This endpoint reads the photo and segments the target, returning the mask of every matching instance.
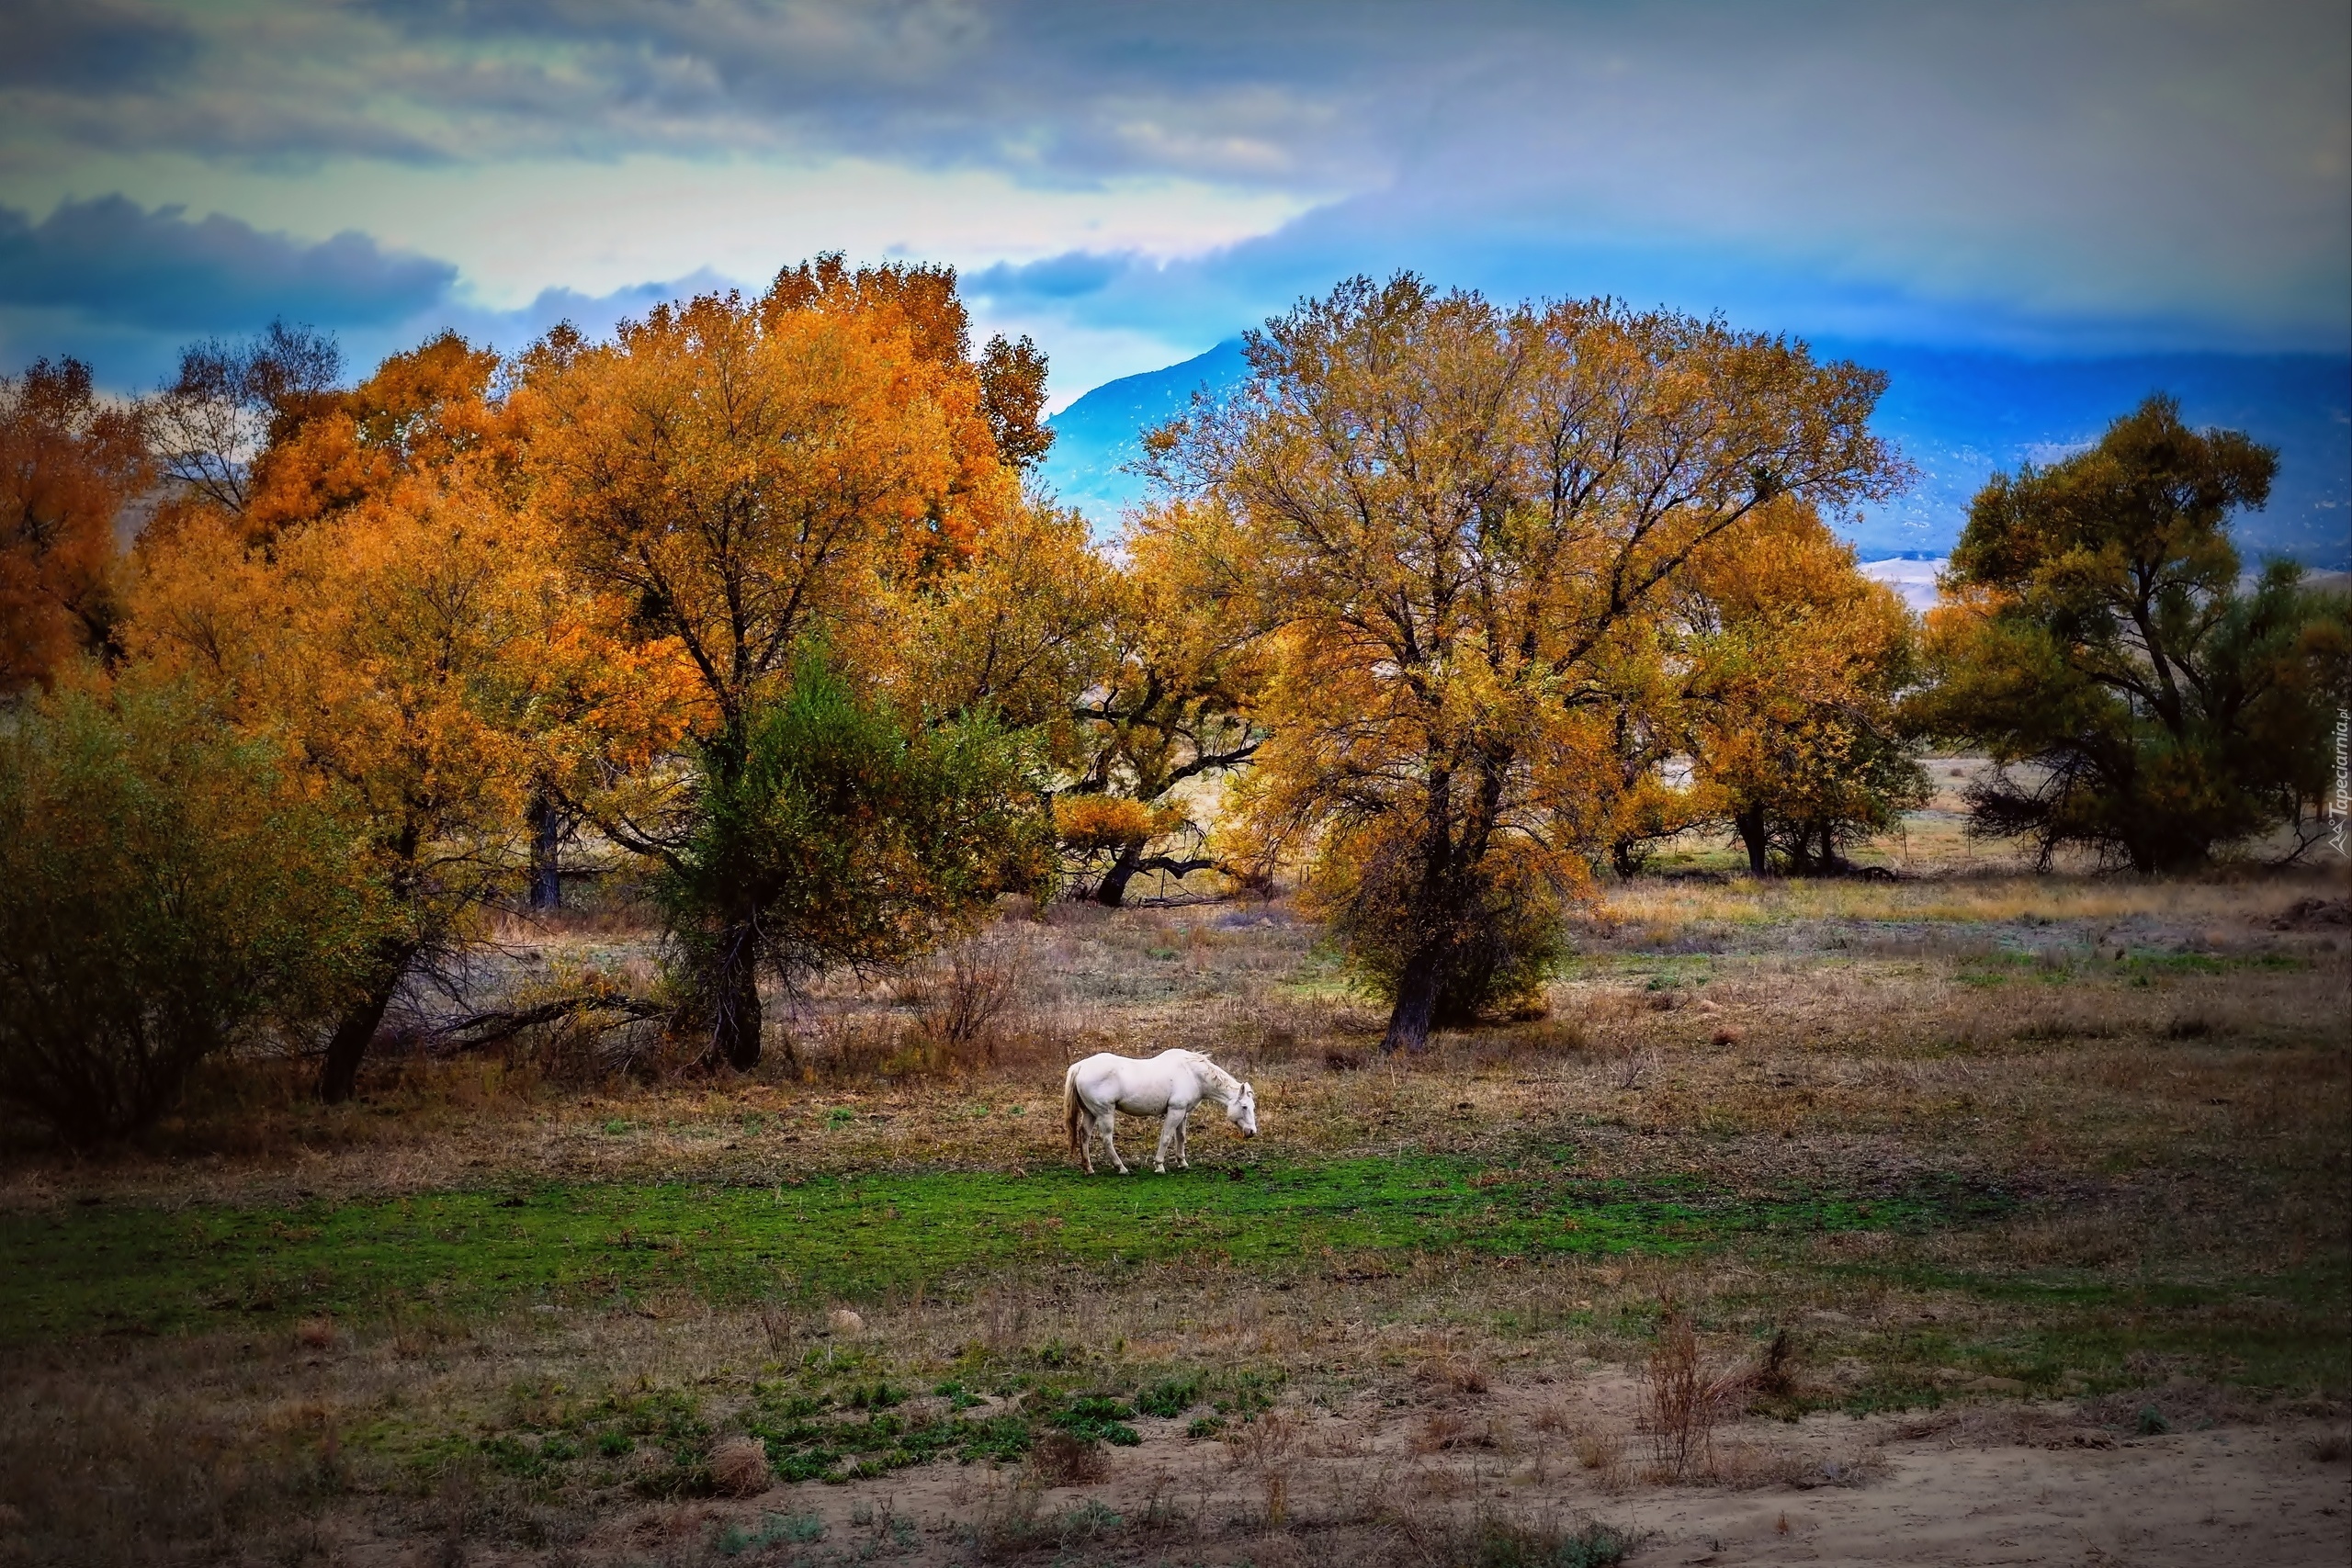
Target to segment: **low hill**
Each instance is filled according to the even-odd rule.
[[[2159,389],[2177,395],[2191,423],[2241,429],[2281,450],[2281,468],[2269,508],[2241,522],[2239,535],[2250,559],[2284,554],[2323,570],[2347,566],[2347,528],[2352,528],[2352,358],[2312,355],[2172,355],[2052,361],[1879,344],[1820,343],[1819,351],[1885,369],[1891,381],[1877,421],[1921,472],[1912,491],[1852,524],[1847,534],[1866,558],[1941,557],[1956,540],[1973,494],[1992,473],[2060,457],[2095,440],[2107,423]],[[1144,481],[1122,469],[1139,454],[1139,432],[1181,413],[1196,389],[1216,394],[1239,382],[1247,368],[1238,337],[1179,364],[1110,382],[1081,396],[1051,421],[1058,436],[1043,473],[1065,502],[1085,513],[1105,535],[1144,493]]]

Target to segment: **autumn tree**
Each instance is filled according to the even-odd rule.
[[[178,501],[203,504],[243,519],[254,498],[256,464],[274,443],[281,445],[296,428],[335,402],[344,365],[335,340],[309,327],[274,321],[265,332],[250,341],[208,339],[182,350],[176,375],[147,404],[155,462],[179,490]]]
[[[888,264],[851,267],[837,251],[782,270],[765,298],[769,309],[889,315],[905,328],[910,347],[922,357],[950,371],[970,370],[998,461],[1023,472],[1035,467],[1050,449],[1056,434],[1045,421],[1048,363],[1031,338],[991,337],[976,361],[972,356],[968,314],[958,291],[956,268],[933,264]]]
[[[472,939],[483,911],[510,889],[521,866],[514,830],[530,798],[537,755],[526,743],[530,706],[556,667],[550,604],[566,598],[550,547],[513,503],[502,451],[484,446],[500,415],[485,401],[492,360],[447,337],[387,361],[368,381],[287,418],[242,474],[243,512],[209,501],[144,544],[131,646],[150,665],[192,681],[245,735],[272,742],[346,826],[349,871],[380,890],[388,910],[326,1043],[320,1090],[331,1101],[352,1094],[367,1049],[404,986],[446,969]]]
[[[1894,458],[1866,427],[1884,378],[1848,364],[1818,365],[1803,345],[1684,317],[1592,300],[1506,309],[1402,275],[1384,286],[1355,278],[1249,337],[1250,379],[1233,395],[1150,436],[1150,462],[1162,483],[1199,504],[1159,513],[1170,541],[1250,595],[1277,664],[1262,710],[1272,737],[1257,755],[1244,806],[1264,841],[1312,850],[1310,885],[1394,998],[1385,1045],[1420,1047],[1442,998],[1477,972],[1511,973],[1509,931],[1544,927],[1547,907],[1578,885],[1607,819],[1607,718],[1587,702],[1597,654],[1707,547],[1782,496],[1828,509],[1883,491],[1898,476]]]
[[[1747,854],[1751,874],[1765,875],[1773,851],[1792,872],[1835,872],[1850,847],[1890,828],[1927,799],[1926,779],[1903,732],[1896,704],[1915,674],[1914,620],[1898,595],[1858,571],[1852,549],[1837,539],[1812,509],[1783,500],[1763,509],[1752,524],[1698,553],[1672,601],[1677,622],[1688,631],[1690,656],[1684,698],[1699,799],[1729,821]]]
[[[118,522],[152,478],[141,419],[136,408],[107,404],[96,395],[88,366],[72,359],[37,361],[19,378],[0,377],[0,697],[51,679],[76,657],[112,654],[121,611]]]
[[[1042,413],[1047,392],[1048,360],[1027,334],[1012,341],[1000,334],[989,338],[978,365],[983,412],[1003,461],[1023,471],[1034,469],[1048,454],[1057,434]]]
[[[1700,670],[1691,626],[1662,603],[1651,614],[1630,620],[1595,650],[1583,705],[1605,717],[1609,765],[1603,791],[1605,826],[1600,834],[1610,868],[1622,879],[1638,874],[1657,845],[1711,819],[1706,794],[1690,786],[1690,760],[1697,743],[1691,686]]]
[[[1094,901],[1116,908],[1139,874],[1182,878],[1198,872],[1239,870],[1211,852],[1206,827],[1188,802],[1190,787],[1219,780],[1250,762],[1266,737],[1250,715],[1267,670],[1265,649],[1252,617],[1213,571],[1204,575],[1199,536],[1215,525],[1204,517],[1179,523],[1164,518],[1130,529],[1105,604],[1102,659],[1074,705],[1080,751],[1072,780],[1056,801],[1064,845],[1080,861]]]
[[[786,272],[765,299],[712,296],[658,309],[603,345],[559,335],[525,358],[520,400],[529,425],[526,471],[571,572],[628,615],[616,638],[671,649],[688,682],[676,714],[694,768],[646,771],[608,755],[622,737],[609,726],[573,728],[578,742],[558,772],[570,796],[614,841],[653,861],[671,877],[699,881],[695,856],[725,803],[741,797],[764,716],[784,710],[795,671],[818,641],[861,687],[906,657],[904,632],[876,609],[968,562],[983,536],[1021,511],[1017,474],[1001,459],[982,411],[978,372],[960,354],[960,309],[947,310],[939,281],[918,269],[872,277],[820,265]],[[812,934],[779,931],[794,906],[782,892],[753,905],[704,897],[716,920],[685,934],[715,1060],[748,1069],[762,1055],[760,973]]]
[[[1924,731],[1985,746],[1996,768],[1969,793],[1973,834],[2030,839],[2046,866],[2058,849],[2074,844],[2149,873],[2202,863],[2220,847],[2305,818],[2329,785],[2333,723],[2346,700],[2352,631],[2344,597],[2312,592],[2292,562],[2274,562],[2249,585],[2227,528],[2232,513],[2266,503],[2278,454],[2238,433],[2185,426],[2176,400],[2158,394],[2111,424],[2095,447],[2053,465],[1996,477],[1976,498],[1945,583],[1947,604],[1930,620],[1931,688],[1914,702],[1910,716]]]
[[[867,665],[901,702],[945,716],[988,708],[1010,728],[1034,733],[1045,761],[1063,770],[1077,766],[1085,746],[1072,708],[1079,695],[1097,681],[1111,653],[1110,621],[1120,585],[1118,572],[1091,547],[1088,520],[1076,513],[1024,502],[979,534],[971,551],[946,570],[902,580],[873,601],[858,639]]]

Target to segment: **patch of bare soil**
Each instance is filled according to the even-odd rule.
[[[1422,1396],[1407,1407],[1368,1394],[1340,1409],[1282,1406],[1213,1439],[1187,1436],[1184,1421],[1139,1419],[1140,1447],[1099,1450],[1079,1468],[925,1466],[846,1485],[774,1486],[754,1496],[649,1506],[598,1519],[556,1522],[557,1556],[477,1547],[469,1562],[848,1562],[1343,1563],[1349,1566],[1464,1562],[1498,1529],[1554,1539],[1598,1525],[1634,1543],[1628,1564],[2342,1564],[2352,1547],[2352,1480],[2342,1427],[2318,1416],[2266,1411],[2182,1387],[2084,1405],[1997,1404],[1952,1407],[1927,1416],[1740,1422],[1716,1429],[1702,1470],[1687,1483],[1667,1483],[1640,1424],[1637,1382],[1614,1371],[1560,1384],[1503,1385],[1451,1363],[1424,1369]],[[417,1544],[394,1520],[345,1517],[321,1539],[334,1561],[356,1564],[408,1562]],[[2141,1433],[2141,1411],[2169,1401],[2185,1420],[2255,1417],[2198,1429]]]

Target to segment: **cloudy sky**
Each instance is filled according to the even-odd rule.
[[[1184,358],[1347,273],[1408,266],[1507,295],[1608,292],[1834,339],[2063,355],[2167,350],[2345,353],[2352,344],[2352,10],[2340,0],[1825,0],[1397,4],[1371,0],[6,0],[0,6],[0,362],[70,351],[117,387],[149,385],[189,337],[251,331],[278,314],[335,331],[361,363],[447,324],[510,347],[564,315],[595,328],[682,288],[763,281],[779,265],[821,250],[954,262],[986,327],[1033,333],[1055,357],[1057,402],[1109,378]]]

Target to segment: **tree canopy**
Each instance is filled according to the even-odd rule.
[[[1250,782],[1247,816],[1264,846],[1311,844],[1324,903],[1340,919],[1385,931],[1381,982],[1394,991],[1389,1046],[1422,1044],[1440,1000],[1468,966],[1485,965],[1502,913],[1577,886],[1613,795],[1598,678],[1600,664],[1699,552],[1782,497],[1831,509],[1889,491],[1902,470],[1866,423],[1884,378],[1853,365],[1818,365],[1802,345],[1685,317],[1584,300],[1509,309],[1402,274],[1384,285],[1355,278],[1247,339],[1251,375],[1238,393],[1153,434],[1148,446],[1156,477],[1193,506],[1165,509],[1148,525],[1198,559],[1203,579],[1247,600],[1277,660],[1262,710],[1270,734]]]
[[[2226,527],[2231,513],[2266,502],[2278,455],[2235,432],[2188,429],[2174,399],[2155,395],[2111,425],[2095,447],[2050,467],[1998,476],[1977,496],[1946,581],[1950,602],[1930,622],[1934,681],[1911,705],[1917,727],[1985,745],[1998,769],[1970,792],[1973,830],[1985,837],[2029,837],[2045,864],[2060,847],[2081,845],[2144,872],[2199,864],[2222,846],[2311,816],[2329,784],[2331,717],[2344,704],[2352,641],[2343,596],[2312,592],[2292,562],[2273,562],[2249,584]]]

